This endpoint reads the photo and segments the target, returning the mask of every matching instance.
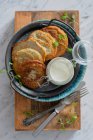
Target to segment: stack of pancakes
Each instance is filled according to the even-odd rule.
[[[20,75],[22,83],[27,87],[30,88],[34,89],[39,87],[43,82],[42,77],[46,75],[46,69],[45,62],[54,58],[58,56],[62,56],[66,51],[68,46],[68,38],[65,32],[59,28],[55,26],[49,26],[47,27],[46,27],[41,30],[37,30],[31,33],[28,37],[28,39],[24,40],[21,41],[16,43],[13,47],[12,54],[13,68],[16,74],[19,75]]]

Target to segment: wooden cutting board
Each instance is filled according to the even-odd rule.
[[[33,130],[41,124],[41,122],[50,114],[48,114],[44,117],[43,118],[38,120],[33,124],[27,127],[25,125],[24,127],[22,123],[23,119],[27,116],[26,115],[32,114],[31,113],[35,115],[36,114],[39,112],[43,112],[42,111],[47,109],[52,106],[53,106],[58,103],[57,102],[49,103],[43,103],[28,99],[27,98],[22,96],[18,93],[16,93],[15,96],[15,129],[18,130]],[[44,11],[40,12],[40,11],[35,12],[17,11],[15,14],[15,32],[19,30],[21,28],[29,23],[31,23],[31,21],[42,19],[51,19],[53,18],[60,19],[61,15],[65,12],[69,14],[70,15],[74,15],[75,17],[75,22],[73,22],[73,24],[70,23],[71,25],[79,35],[79,12],[77,11]],[[45,130],[60,130],[61,128],[61,127],[58,123],[58,118],[62,118],[62,116],[64,116],[68,113],[69,113],[74,110],[77,114],[78,117],[74,123],[70,125],[66,126],[65,130],[79,130],[80,128],[80,100],[75,106],[71,105],[67,107],[62,111],[46,126]],[[70,21],[67,21],[65,22],[69,22]]]

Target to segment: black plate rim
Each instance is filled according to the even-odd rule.
[[[10,55],[8,53],[10,49],[11,44],[14,38],[15,38],[15,40],[20,37],[19,34],[24,30],[25,33],[27,31],[28,26],[31,26],[34,25],[34,23],[38,23],[38,21],[34,22],[22,28],[21,30],[18,31],[13,37],[9,43],[7,48],[7,47],[6,56],[5,56],[5,64],[6,64],[6,69],[9,70],[9,66],[8,66],[9,64],[8,63],[9,61],[7,61],[8,56]],[[8,75],[9,76],[10,80],[13,80],[13,79],[11,79],[11,75],[10,74],[9,71],[7,71]],[[42,20],[42,22],[46,22],[47,21],[48,22],[49,20]],[[77,38],[80,40],[80,38],[74,33],[75,36],[77,36]],[[43,97],[45,97],[45,96],[50,97],[50,96],[44,94],[44,96]],[[16,88],[18,88],[18,85],[14,85]],[[21,89],[22,91],[23,89]],[[14,82],[14,81],[11,81]],[[31,89],[30,89],[31,92]],[[39,22],[41,22],[39,21]],[[70,27],[70,26],[69,26]],[[75,32],[75,31],[74,31]],[[9,60],[9,59],[8,59]],[[20,89],[20,88],[19,88]],[[28,89],[27,89],[28,90]],[[26,94],[26,93],[25,93]],[[30,94],[31,95],[31,94]]]

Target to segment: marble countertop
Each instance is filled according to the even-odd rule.
[[[84,78],[84,81],[86,81],[86,85],[90,93],[88,96],[81,100],[81,130],[77,131],[49,131],[43,132],[36,138],[33,137],[30,131],[19,132],[15,131],[14,126],[14,98],[9,85],[9,80],[6,74],[6,73],[1,74],[0,77],[0,139],[5,140],[33,140],[61,140],[85,140],[89,139],[89,140],[93,139],[93,62],[91,65],[89,64],[86,74]],[[73,0],[23,0],[0,0],[0,69],[4,68],[5,67],[4,60],[5,52],[9,41],[13,35],[14,29],[14,19],[15,11],[28,11],[35,10],[33,11],[40,10],[79,10],[80,12],[80,35],[82,39],[86,39],[91,41],[93,44],[93,15],[92,17],[93,11],[93,0],[77,0],[79,1]]]

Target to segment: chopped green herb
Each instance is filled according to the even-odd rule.
[[[67,35],[65,35],[59,34],[58,37],[60,40],[67,38]]]
[[[71,123],[72,123],[70,119],[67,119],[66,122],[66,124],[71,125]]]
[[[29,111],[24,111],[23,114],[28,118],[34,115],[33,114],[33,113]]]
[[[59,46],[59,42],[57,41],[56,40],[53,44],[54,47],[58,47]]]
[[[20,75],[16,75],[13,77],[17,80],[18,80],[22,77]]]
[[[5,69],[1,69],[0,72],[0,74],[6,72],[6,70]]]
[[[58,118],[58,123],[62,123],[62,119],[60,118]]]
[[[66,11],[60,18],[63,20],[65,20],[69,18],[68,13]]]
[[[65,125],[60,117],[58,120],[58,122],[61,126],[61,129],[65,129]]]
[[[74,23],[76,23],[75,19],[76,19],[75,15],[72,15],[69,20],[70,25],[71,24]]]
[[[71,119],[72,123],[77,119],[77,115],[73,115]]]
[[[75,22],[76,23],[75,21],[76,19],[75,15],[74,14],[72,15],[67,15],[69,14],[65,12],[60,18],[60,19],[65,21],[66,20],[68,19],[69,24],[71,24]]]
[[[77,115],[73,115],[72,117],[71,115],[71,118],[66,120],[66,124],[70,125],[74,123],[77,118]]]
[[[60,124],[60,126],[63,130],[64,128],[65,130],[66,126],[69,126],[75,122],[77,118],[77,115],[75,114],[70,117],[64,117],[63,119],[61,118],[58,119],[58,124]]]
[[[67,48],[67,52],[70,53],[72,53],[72,48]]]
[[[63,35],[61,34],[59,34],[58,38],[61,40],[63,37]]]

